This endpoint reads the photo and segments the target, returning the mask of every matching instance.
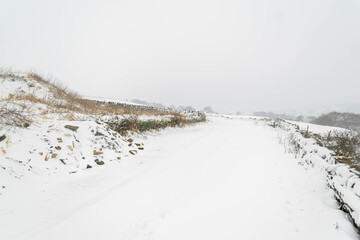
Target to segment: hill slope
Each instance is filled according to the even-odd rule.
[[[134,155],[145,149],[142,143],[143,136],[138,134],[152,130],[157,130],[169,127],[181,127],[206,120],[203,113],[197,112],[173,111],[169,109],[161,109],[149,106],[142,106],[116,102],[85,99],[78,94],[69,90],[60,84],[45,79],[39,75],[31,73],[0,72],[0,175],[2,187],[0,193],[4,191],[13,178],[22,178],[29,174],[46,175],[63,172],[72,173],[89,168],[119,161],[124,158]]]

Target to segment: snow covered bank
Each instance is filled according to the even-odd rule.
[[[312,133],[316,133],[314,136],[328,135],[330,131],[346,131],[348,130],[332,127],[328,127],[310,124],[280,121],[277,121],[277,126],[284,131],[280,141],[284,144],[286,150],[296,154],[301,164],[322,170],[326,176],[326,181],[329,187],[334,190],[334,195],[338,202],[342,210],[349,214],[350,221],[353,222],[354,226],[360,231],[360,171],[348,164],[345,164],[337,161],[338,158],[334,152],[323,146],[323,144],[316,138],[312,138]],[[304,137],[304,132],[308,130],[310,132],[308,138]],[[268,124],[272,125],[271,120],[264,120],[271,122]]]
[[[166,109],[158,109],[154,107],[132,105],[112,101],[101,102],[85,99],[58,83],[49,81],[34,73],[19,73],[0,71],[0,161],[1,178],[5,175],[10,175],[19,179],[28,173],[45,174],[52,174],[61,172],[74,173],[81,170],[119,160],[128,155],[134,155],[144,149],[141,143],[133,141],[132,135],[136,136],[138,132],[143,132],[162,129],[168,127],[180,127],[194,123],[205,121],[204,114],[197,112],[179,112]],[[6,188],[6,182],[3,178],[0,193]],[[65,128],[66,125],[75,126],[76,129]]]
[[[0,147],[1,151],[0,158],[0,183],[2,186],[0,193],[5,192],[9,182],[20,179],[29,174],[42,175],[49,175],[61,173],[75,173],[78,171],[114,162],[118,162],[122,159],[138,152],[144,149],[143,142],[136,142],[132,139],[123,137],[118,133],[113,131],[104,123],[98,123],[90,121],[45,121],[38,125],[32,125],[25,129],[11,129],[4,133],[6,138],[0,142]]]

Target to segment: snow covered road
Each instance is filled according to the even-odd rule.
[[[119,165],[105,166],[65,176],[50,176],[45,179],[31,178],[15,186],[0,198],[0,229],[1,239],[131,239],[171,240],[254,239],[358,239],[357,235],[344,213],[339,210],[330,190],[326,189],[324,177],[318,170],[306,170],[293,155],[284,153],[284,147],[277,141],[277,130],[248,119],[229,119],[221,117],[211,117],[209,123],[183,129],[173,129],[164,131],[161,135],[151,137],[145,142],[146,150],[135,157],[122,160]]]

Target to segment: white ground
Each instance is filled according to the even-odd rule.
[[[326,188],[323,174],[320,170],[312,169],[305,170],[291,154],[285,154],[283,146],[278,143],[278,131],[251,120],[231,119],[212,117],[211,122],[183,129],[166,130],[160,135],[150,137],[145,143],[146,149],[134,157],[125,159],[118,163],[81,171],[75,174],[68,174],[37,177],[30,175],[10,187],[0,197],[0,239],[125,239],[179,240],[244,239],[357,239],[358,237],[344,213],[339,210],[330,190]]]

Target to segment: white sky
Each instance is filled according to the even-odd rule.
[[[307,110],[323,106],[329,107],[341,104],[360,104],[360,0],[212,0],[133,0],[129,1],[115,0],[52,1],[48,0],[0,0],[0,66],[23,71],[33,69],[52,75],[83,95],[100,96],[123,99],[139,99],[177,105],[190,105],[200,108],[209,105],[219,112],[267,110],[278,111],[286,109]]]

